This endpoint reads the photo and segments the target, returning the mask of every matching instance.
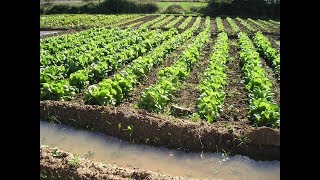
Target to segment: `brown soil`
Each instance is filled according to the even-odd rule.
[[[269,35],[266,35],[266,36],[269,40],[271,44],[272,47],[276,49],[280,52],[280,46],[275,42],[277,41],[281,41],[279,40],[278,39],[273,37]]]
[[[170,29],[165,27],[165,26],[170,23],[172,22],[170,21],[173,21],[178,18],[178,16],[174,16],[174,18],[162,25],[160,28],[168,29]],[[168,15],[168,17],[169,17],[169,16]]]
[[[202,121],[197,123],[182,120],[177,118],[173,119],[144,111],[128,107],[108,107],[92,105],[85,105],[74,103],[58,101],[40,101],[40,119],[50,121],[56,119],[63,124],[75,127],[89,130],[99,132],[126,140],[133,141],[137,143],[145,143],[147,138],[150,144],[156,146],[164,146],[168,148],[177,148],[188,151],[221,152],[225,151],[231,154],[239,154],[249,156],[250,158],[262,160],[280,160],[280,130],[267,127],[253,127],[242,122],[229,122],[221,121],[211,124]],[[122,127],[132,126],[134,131],[130,132],[118,127],[120,123]],[[242,137],[248,137],[247,143],[241,145],[240,139],[246,139]]]
[[[217,34],[217,25],[215,19],[212,19],[211,17],[211,30],[212,34],[215,34],[213,35]]]
[[[199,27],[199,28],[195,31],[200,32],[205,28],[205,18],[202,17],[200,22]]]
[[[171,53],[166,59],[162,65],[158,67],[153,69],[152,71],[147,74],[146,75],[145,79],[136,87],[134,91],[133,91],[128,94],[128,98],[122,103],[121,102],[120,106],[134,106],[134,104],[138,103],[138,102],[143,91],[148,87],[154,84],[158,81],[158,72],[159,70],[172,65],[172,64],[179,56],[185,49],[190,43],[193,38],[192,38],[188,40]]]
[[[181,107],[185,108],[192,112],[192,113],[196,112],[196,101],[199,96],[200,96],[200,92],[198,86],[201,79],[201,76],[207,68],[209,63],[210,53],[212,52],[213,44],[214,40],[210,39],[210,42],[205,45],[201,52],[203,52],[193,68],[193,69],[183,85],[176,93],[172,100],[172,104]]]
[[[242,80],[242,73],[240,64],[239,53],[237,50],[237,44],[236,40],[229,40],[229,59],[226,64],[227,68],[225,72],[227,73],[228,83],[224,88],[226,93],[226,96],[223,108],[218,121],[236,121],[249,122],[247,117],[248,113],[248,106],[247,102],[248,102],[247,92],[244,84]]]
[[[148,16],[144,16],[138,19],[131,21],[128,22],[120,25],[120,27],[125,27],[131,24],[141,21],[143,21],[143,23],[148,22],[146,21],[150,21],[158,17],[158,15],[150,15]]]
[[[121,180],[119,179],[133,179],[140,180],[145,179],[149,180],[158,179],[165,180],[180,179],[178,180],[189,179],[182,177],[174,177],[167,175],[160,174],[156,172],[141,170],[137,168],[127,167],[121,167],[115,164],[109,164],[102,162],[95,162],[89,159],[76,156],[70,153],[57,148],[50,148],[46,146],[40,145],[40,179],[81,179],[85,180],[100,179]],[[78,165],[73,166],[69,163],[78,158]],[[59,152],[59,156],[54,156],[55,152]]]
[[[184,16],[184,18],[183,18],[174,25],[175,28],[177,28],[188,18]]]
[[[264,30],[260,27],[245,19],[243,20],[245,21],[255,29],[260,31],[264,34],[277,35],[281,34],[280,33],[280,29],[274,29],[268,26],[266,26],[267,28],[267,30]]]
[[[196,17],[192,17],[191,21],[190,21],[184,30],[186,30],[190,28],[191,28],[194,23],[196,19]]]
[[[261,60],[261,62],[262,66],[266,72],[267,76],[271,81],[273,86],[272,87],[271,92],[274,93],[273,98],[274,102],[276,102],[280,107],[280,82],[278,81],[277,80],[276,76],[272,68],[271,63],[266,63],[269,62],[260,56]]]
[[[249,33],[248,29],[244,26],[236,19],[234,18],[233,20],[235,23],[239,28],[241,32]]]
[[[224,31],[229,35],[231,35],[232,34],[233,36],[231,26],[230,25],[226,20],[224,17],[222,20],[224,27]]]

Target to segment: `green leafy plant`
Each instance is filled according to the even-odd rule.
[[[211,55],[210,59],[210,63],[200,83],[200,90],[201,94],[198,98],[196,103],[197,105],[197,111],[201,118],[205,119],[211,123],[216,120],[220,113],[223,106],[226,95],[223,86],[227,83],[226,79],[225,68],[225,63],[227,62],[228,54],[228,38],[227,33],[223,32],[218,34],[215,47]]]
[[[74,157],[72,157],[72,158],[68,160],[68,165],[74,168],[76,168],[80,167],[80,160],[78,155],[74,155]]]
[[[138,106],[149,111],[154,111],[156,112],[163,111],[167,105],[170,101],[172,95],[182,83],[189,75],[195,62],[196,62],[200,55],[200,52],[203,47],[205,43],[209,41],[210,33],[210,26],[206,26],[205,31],[201,32],[181,55],[178,60],[175,61],[172,66],[164,68],[158,72],[159,80],[156,84],[149,87],[145,89],[141,96]]]
[[[251,121],[259,126],[265,125],[266,126],[271,126],[275,127],[280,121],[280,107],[272,101],[272,92],[271,94],[272,83],[267,77],[266,73],[261,66],[260,62],[259,53],[256,52],[253,44],[249,37],[244,33],[240,32],[238,35],[238,39],[240,48],[240,59],[242,66],[242,70],[244,73],[244,79],[247,89],[249,93],[249,106],[250,108],[249,113]]]
[[[224,32],[224,27],[221,17],[217,17],[216,20],[217,27],[218,33]]]
[[[255,34],[253,40],[253,41],[255,45],[258,49],[259,53],[261,53],[265,59],[269,60],[270,64],[272,64],[273,69],[279,81],[280,81],[280,54],[276,49],[272,47],[270,42],[267,37],[265,37],[260,31],[256,33]]]

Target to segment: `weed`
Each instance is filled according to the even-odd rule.
[[[88,154],[87,152],[84,156],[89,159],[92,159],[95,153],[90,151],[89,149]]]
[[[54,126],[57,121],[58,124],[62,124],[61,123],[58,119],[58,116],[54,115],[50,115],[52,116],[48,116],[48,117],[50,121],[50,124],[51,122]]]
[[[225,125],[224,123],[224,128],[229,129],[231,129],[231,124],[230,123],[226,123]]]
[[[58,158],[64,157],[63,156],[63,155],[61,151],[60,152],[57,148],[53,150],[53,157]]]
[[[246,145],[244,146],[248,147],[247,144],[248,143],[250,143],[251,142],[249,138],[248,137],[244,135],[241,135],[237,138],[236,138],[240,143],[237,145],[238,147],[242,145]]]
[[[188,116],[190,117],[188,117],[190,121],[195,122],[199,122],[201,119],[199,114],[195,113],[192,114]]]
[[[80,167],[80,160],[78,155],[75,155],[73,158],[68,161],[68,164],[69,166],[77,168]]]

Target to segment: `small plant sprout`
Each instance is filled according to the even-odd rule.
[[[56,148],[53,150],[53,157],[58,158],[63,157],[63,153]]]
[[[68,163],[69,166],[77,168],[80,167],[80,160],[78,155],[74,155],[74,157],[69,160]]]
[[[240,143],[237,145],[238,147],[244,145],[247,147],[248,147],[247,144],[248,143],[250,143],[251,142],[249,138],[248,137],[244,135],[241,135],[237,138],[236,138]]]
[[[89,150],[84,156],[86,157],[84,158],[92,159],[95,153]]]

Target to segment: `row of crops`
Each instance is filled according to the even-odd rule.
[[[200,94],[196,103],[197,114],[204,120],[212,123],[218,119],[222,110],[226,96],[225,87],[228,83],[226,64],[229,58],[229,38],[226,32],[221,18],[216,18],[219,33],[215,39],[211,38],[212,19],[206,17],[201,28],[201,17],[195,17],[191,26],[187,26],[185,22],[191,22],[192,18],[188,17],[179,26],[182,31],[172,28],[183,16],[176,17],[163,15],[156,18],[157,20],[147,26],[153,29],[141,28],[94,28],[76,33],[41,39],[40,44],[40,74],[41,100],[58,100],[69,101],[79,97],[87,104],[110,106],[118,106],[126,99],[154,68],[161,66],[169,55],[187,41],[191,42],[174,60],[171,65],[160,69],[157,73],[158,78],[156,82],[143,90],[136,106],[147,111],[161,113],[169,104],[176,93],[183,85],[204,52],[204,46],[211,41],[215,43],[211,51],[208,67],[201,76],[199,87]],[[280,82],[280,53],[273,47],[268,39],[263,33],[254,31],[251,35],[242,32],[235,22],[236,20],[243,23],[248,23],[242,19],[225,18],[229,23],[233,33],[237,35],[237,45],[239,49],[242,73],[249,100],[248,104],[250,109],[248,115],[254,124],[270,126],[280,126],[280,106],[273,101],[272,83],[261,64],[262,58],[270,64],[276,76]],[[158,27],[166,25],[169,30],[158,29]]]
[[[125,27],[131,27],[154,28],[175,28],[183,30],[187,27],[189,23],[193,23],[194,21],[201,20],[205,21],[204,17],[181,16],[167,15],[151,15],[126,14],[122,15],[44,15],[40,17],[40,27],[43,29],[71,29],[69,28],[81,29],[95,27],[122,27],[125,23]],[[216,24],[218,33],[226,31],[226,26],[230,27],[230,33],[235,36],[240,30],[238,26],[243,26],[246,32],[250,33],[254,33],[258,31],[267,32],[271,33],[272,32],[279,33],[280,24],[276,21],[271,20],[267,21],[258,19],[259,20],[254,20],[250,18],[246,19],[242,19],[238,17],[233,19],[229,17],[225,18],[218,17],[210,19]]]

